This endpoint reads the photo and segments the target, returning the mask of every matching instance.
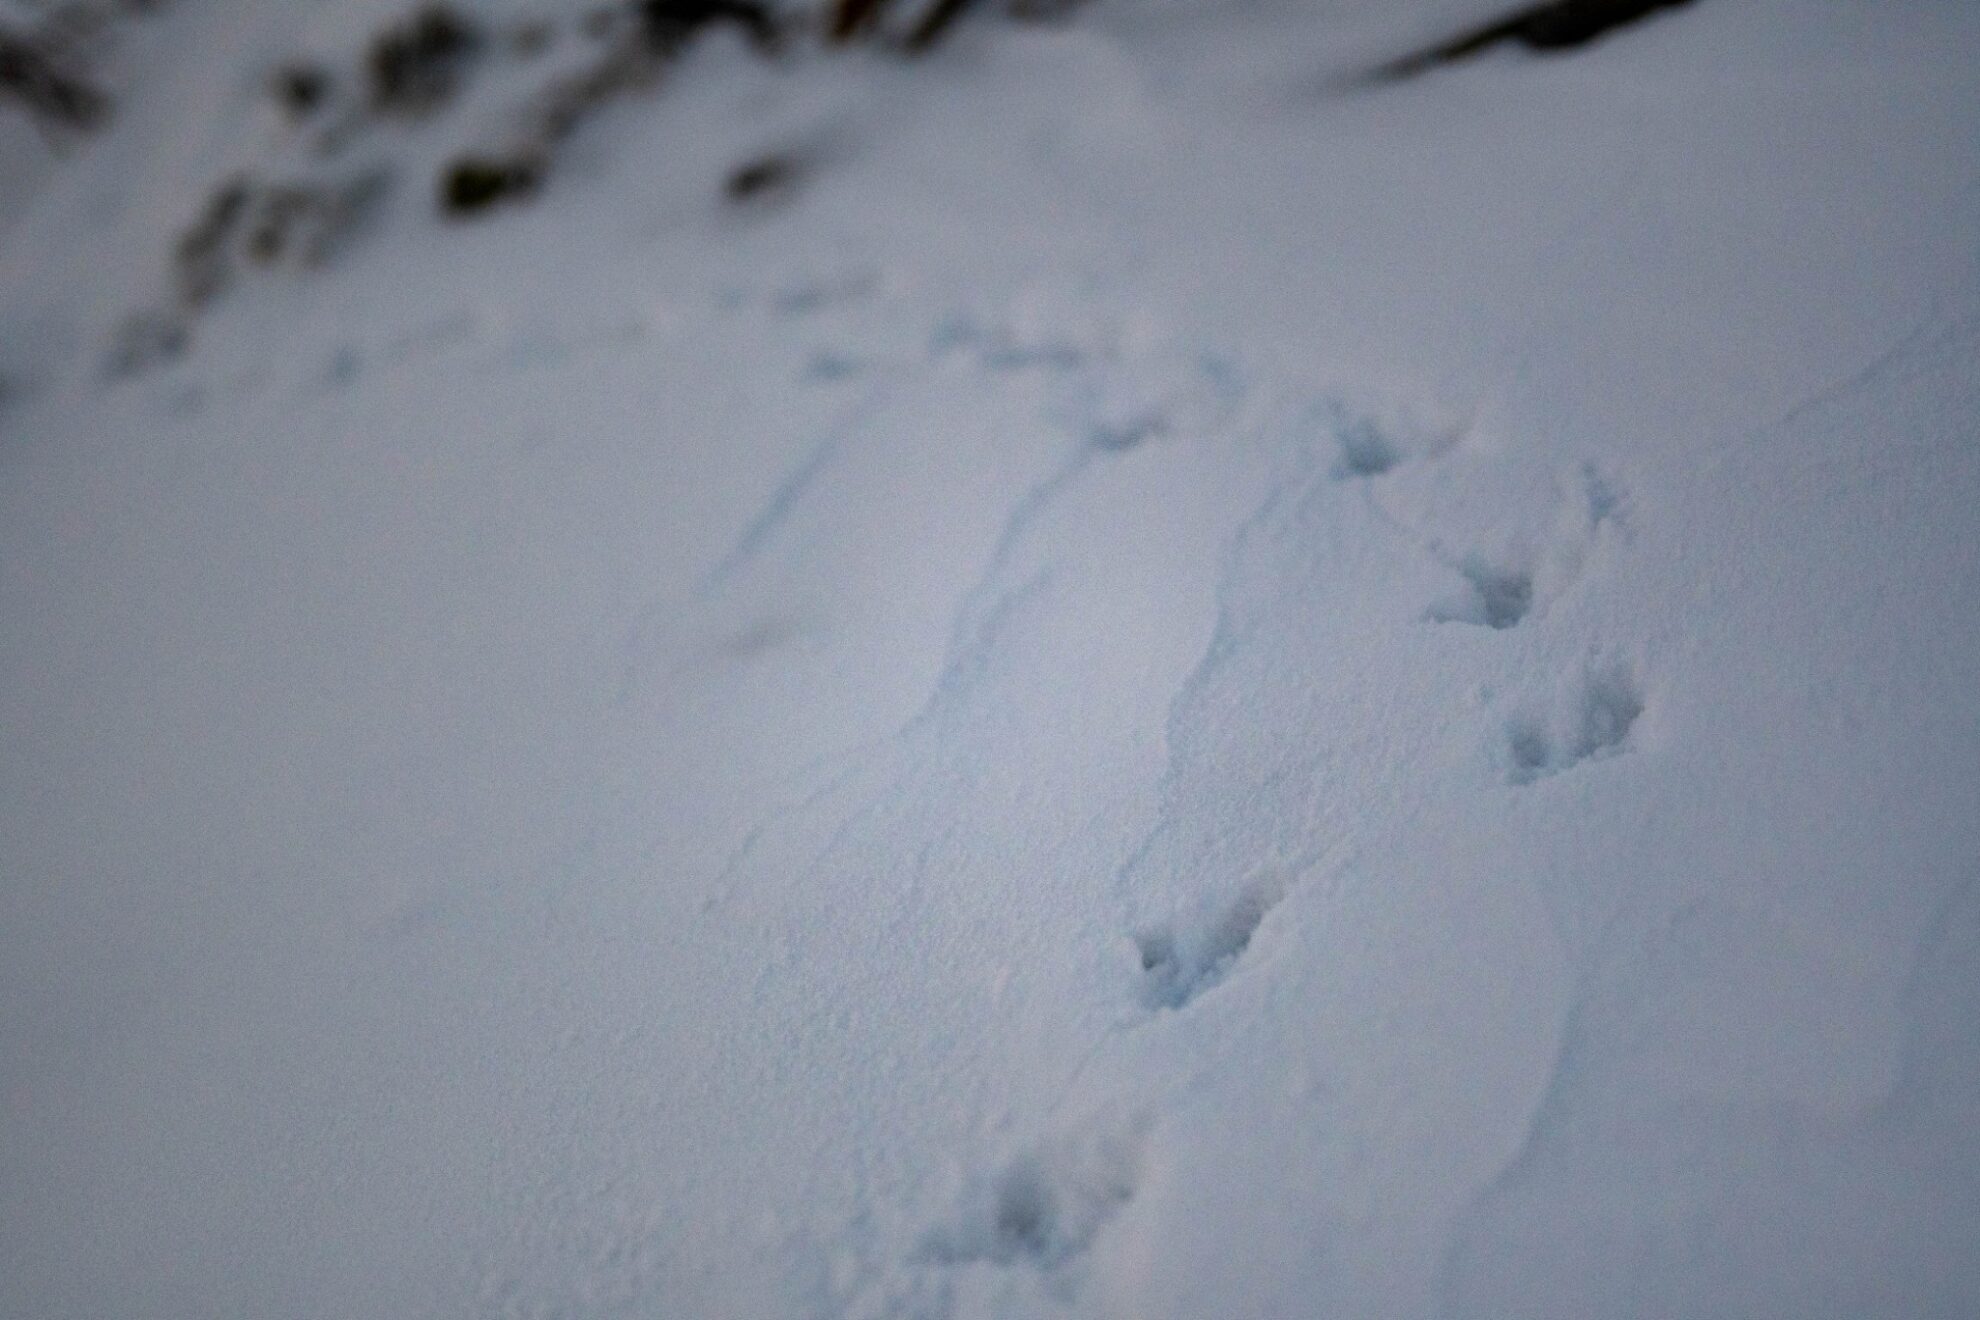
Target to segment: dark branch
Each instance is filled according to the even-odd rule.
[[[1585,45],[1614,29],[1636,22],[1659,10],[1687,5],[1694,0],[1554,0],[1513,12],[1427,48],[1409,54],[1376,69],[1373,77],[1384,82],[1409,78],[1438,67],[1462,61],[1499,44],[1513,42],[1533,50],[1554,51]]]
[[[100,123],[109,110],[108,99],[79,76],[64,69],[36,40],[0,29],[0,93],[18,98],[32,113],[68,127],[88,130]]]

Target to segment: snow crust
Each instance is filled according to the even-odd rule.
[[[1710,0],[1562,58],[1493,57],[1387,88],[1349,77],[1491,5],[1101,0],[1052,25],[974,20],[927,60],[799,46],[769,63],[721,32],[578,132],[538,198],[469,225],[436,219],[429,179],[452,150],[499,134],[537,73],[483,70],[456,108],[352,148],[394,180],[381,212],[324,266],[245,279],[201,317],[185,355],[142,374],[106,377],[103,346],[165,288],[172,241],[228,172],[304,158],[265,102],[266,71],[299,52],[344,59],[397,8],[218,0],[149,19],[113,129],[85,150],[15,178],[0,231],[0,1315],[30,1317],[1974,1316],[1980,1307],[1980,8]],[[729,171],[771,152],[802,166],[781,205],[725,203]]]

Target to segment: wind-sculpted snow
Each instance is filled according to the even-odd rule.
[[[0,1315],[49,1316],[1059,1317],[1965,1315],[1978,1311],[1980,644],[1975,87],[1980,21],[1961,6],[1697,5],[1546,59],[1508,51],[1386,84],[1351,77],[1479,18],[1458,5],[1162,4],[972,9],[917,56],[894,42],[921,6],[842,46],[799,7],[624,5],[588,19],[493,0],[423,17],[388,2],[302,7],[229,0],[134,24],[114,116],[88,148],[47,166],[0,242]]]

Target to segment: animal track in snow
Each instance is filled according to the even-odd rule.
[[[1330,434],[1338,452],[1330,474],[1337,482],[1383,476],[1403,464],[1439,457],[1454,448],[1462,438],[1463,426],[1416,426],[1393,422],[1350,410],[1337,401],[1330,400],[1318,406],[1318,423]]]
[[[1123,453],[1159,436],[1205,436],[1222,429],[1236,412],[1246,391],[1242,376],[1234,363],[1214,354],[1189,355],[1178,352],[1152,352],[1130,359],[1098,364],[1077,387],[1069,411],[1071,428],[1083,434],[1089,449],[1105,453]]]
[[[928,1237],[923,1251],[936,1264],[955,1266],[984,1262],[1000,1266],[1023,1266],[1046,1272],[1057,1270],[1084,1254],[1104,1227],[1132,1197],[1138,1184],[1146,1123],[1139,1119],[1125,1122],[1091,1121],[1018,1153],[989,1176],[976,1178],[966,1187],[949,1222]]]
[[[867,269],[854,269],[829,274],[794,278],[772,291],[769,298],[771,309],[783,317],[803,317],[867,298],[881,290],[883,281],[879,272]]]
[[[1142,997],[1149,1008],[1181,1008],[1224,979],[1242,957],[1267,914],[1283,900],[1287,891],[1284,875],[1273,869],[1255,875],[1235,893],[1202,903],[1184,917],[1142,930],[1135,938],[1141,961]]]
[[[959,310],[941,323],[929,340],[930,354],[940,357],[959,350],[970,355],[982,369],[1001,373],[1038,371],[1063,372],[1076,370],[1091,362],[1117,358],[1136,336],[1132,317],[1124,318],[1079,291],[1034,284],[1017,290],[999,306]]]
[[[1425,610],[1425,617],[1432,622],[1469,624],[1501,630],[1513,627],[1563,595],[1580,576],[1591,549],[1605,525],[1613,521],[1622,499],[1613,486],[1586,466],[1560,483],[1561,501],[1552,526],[1539,540],[1539,549],[1527,537],[1501,538],[1493,553],[1474,551],[1456,557],[1431,538],[1425,547],[1463,581],[1460,587]]]
[[[1360,419],[1343,426],[1338,433],[1341,452],[1334,474],[1339,479],[1376,476],[1387,472],[1402,461],[1402,453],[1387,434],[1365,419]]]
[[[994,323],[987,324],[966,313],[947,318],[930,333],[927,346],[929,357],[940,358],[956,353],[966,353],[984,370],[1005,373],[1039,370],[1061,372],[1077,370],[1087,362],[1094,349],[1077,331],[1057,331],[1033,325],[1016,328]]]
[[[1527,616],[1534,603],[1534,575],[1523,567],[1497,567],[1479,555],[1471,555],[1454,566],[1466,583],[1467,589],[1461,596],[1432,606],[1427,617],[1436,622],[1457,622],[1479,624],[1499,631],[1514,626]]]
[[[1567,704],[1551,721],[1529,716],[1514,720],[1505,732],[1510,783],[1523,786],[1593,759],[1614,755],[1626,748],[1632,731],[1645,709],[1646,700],[1637,679],[1624,667],[1594,671],[1586,675]]]
[[[858,375],[866,365],[860,358],[852,353],[828,349],[823,349],[813,353],[807,361],[802,372],[802,379],[809,383],[820,384],[832,384],[848,380]]]

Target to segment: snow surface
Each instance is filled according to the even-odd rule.
[[[1101,0],[1052,25],[974,19],[924,61],[800,42],[772,63],[722,33],[578,131],[537,199],[468,225],[433,216],[432,173],[459,146],[496,140],[549,67],[494,62],[434,120],[368,130],[336,168],[392,171],[384,210],[323,267],[245,277],[201,315],[182,358],[125,378],[103,371],[118,325],[166,295],[171,244],[232,170],[320,170],[266,103],[266,71],[300,52],[347,64],[393,4],[185,3],[131,31],[116,123],[98,141],[8,185],[0,294],[0,1313],[10,1317],[1963,1317],[1980,1311],[1980,5],[1708,0],[1562,58],[1498,55],[1387,87],[1351,75],[1492,9],[1468,0]],[[769,150],[799,163],[783,204],[724,203],[723,178]]]

